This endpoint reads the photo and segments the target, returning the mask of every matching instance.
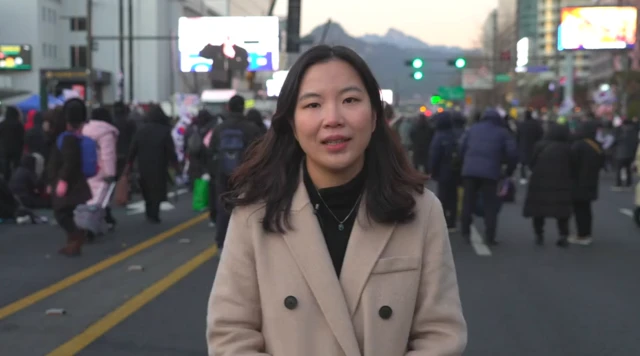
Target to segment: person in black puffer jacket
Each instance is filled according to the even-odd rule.
[[[547,136],[534,147],[529,164],[532,171],[525,200],[523,216],[527,218],[533,218],[533,226],[536,237],[536,244],[540,245],[544,244],[544,226],[545,218],[556,218],[560,237],[557,242],[557,246],[562,247],[568,246],[569,222],[572,212],[572,179],[575,175],[572,170],[572,156],[569,127],[554,123],[550,125]]]
[[[10,106],[6,108],[4,121],[0,122],[0,162],[4,163],[1,168],[0,173],[4,175],[5,180],[9,180],[12,173],[19,166],[21,157],[23,152],[25,130],[21,121],[21,115],[19,110],[16,107]]]

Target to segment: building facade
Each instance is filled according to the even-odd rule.
[[[536,65],[536,56],[535,49],[537,48],[538,20],[538,0],[519,0],[517,3],[517,42],[524,38],[527,38],[529,43],[529,47],[528,51],[530,59],[528,65]]]
[[[609,82],[617,71],[623,70],[623,65],[622,61],[625,56],[617,55],[609,51],[596,51],[591,54],[591,63],[592,71],[590,72],[589,81],[591,85],[596,85]],[[635,49],[629,52],[627,56],[629,61],[629,69],[636,71],[640,71],[640,42],[637,40]],[[640,0],[598,0],[595,5],[621,5],[634,6],[640,9]]]
[[[270,0],[236,0],[229,6],[228,1],[186,0],[132,0],[131,5],[133,44],[133,51],[129,53],[128,41],[124,40],[124,52],[120,54],[119,27],[120,0],[93,0],[93,20],[92,31],[95,38],[90,46],[87,40],[87,2],[83,0],[32,0],[28,1],[0,0],[0,44],[27,45],[32,48],[32,71],[0,71],[0,82],[10,82],[16,92],[39,93],[42,76],[52,78],[50,92],[73,85],[83,85],[87,75],[82,78],[87,65],[87,51],[92,48],[92,58],[96,88],[96,97],[106,104],[116,100],[120,91],[118,83],[120,78],[124,79],[124,98],[142,102],[158,102],[168,100],[174,92],[197,91],[199,79],[191,73],[180,73],[178,69],[177,34],[179,16],[212,16],[225,15],[229,12],[235,16],[265,15],[269,8]],[[129,0],[123,0],[124,36],[129,35]],[[124,68],[120,67],[121,55],[124,62]]]
[[[498,56],[496,66],[499,72],[495,74],[504,73],[509,73],[513,71],[515,67],[515,56],[516,44],[518,40],[518,0],[499,0],[497,10],[497,24],[498,33],[496,41]]]
[[[482,38],[482,52],[485,57],[492,57],[495,53],[495,43],[497,32],[497,19],[498,13],[496,9],[495,9],[490,12],[485,21],[483,25]]]
[[[538,0],[538,26],[536,56],[539,60],[539,63],[549,68],[549,71],[540,75],[545,79],[554,80],[566,76],[566,68],[565,53],[558,51],[557,46],[557,31],[560,20],[560,14],[562,7],[573,6],[587,6],[592,5],[592,2],[585,0]],[[575,80],[588,80],[591,69],[591,65],[590,61],[592,53],[588,52],[575,52],[574,61]]]

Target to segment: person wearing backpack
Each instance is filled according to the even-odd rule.
[[[453,116],[449,111],[436,114],[432,119],[437,127],[429,149],[430,153],[428,164],[428,171],[431,172],[433,179],[438,182],[437,195],[442,204],[449,231],[452,232],[456,231],[457,219],[458,187],[460,183],[462,167],[462,158],[459,151],[458,142],[461,136],[454,131],[453,122]]]
[[[208,173],[207,168],[208,168],[209,158],[204,139],[207,135],[215,126],[217,121],[214,116],[210,114],[207,110],[200,110],[185,134],[185,141],[184,150],[189,162],[188,171],[189,181],[189,185],[192,186],[195,180],[202,177],[203,174]]]
[[[229,100],[227,107],[227,112],[225,116],[225,120],[217,126],[212,136],[209,149],[212,161],[213,175],[216,185],[216,192],[218,197],[229,190],[228,181],[235,169],[239,166],[243,159],[243,155],[249,145],[261,136],[261,131],[255,124],[246,119],[244,115],[245,105],[245,100],[242,96],[236,95]],[[219,203],[217,210],[216,225],[216,238],[219,249],[222,249],[230,216],[230,212],[226,211]],[[215,199],[219,202],[221,199]]]
[[[82,246],[85,240],[85,232],[78,228],[74,220],[74,211],[77,206],[85,203],[92,198],[92,194],[87,179],[96,175],[98,171],[98,164],[97,147],[94,141],[80,133],[87,118],[87,109],[83,101],[79,99],[70,99],[63,105],[62,114],[67,129],[58,136],[52,150],[48,168],[48,175],[51,180],[50,190],[52,194],[52,205],[54,212],[54,216],[59,226],[63,228],[67,235],[67,241],[65,246],[58,252],[69,257],[80,255]]]

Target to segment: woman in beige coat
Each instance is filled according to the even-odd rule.
[[[379,86],[365,62],[354,52],[344,47],[315,47],[303,54],[291,69],[284,83],[271,127],[266,136],[245,153],[247,159],[231,179],[233,190],[224,197],[233,211],[208,306],[207,333],[209,355],[228,356],[403,356],[461,356],[466,344],[467,333],[459,296],[456,274],[441,203],[423,186],[426,178],[414,170],[384,121]]]

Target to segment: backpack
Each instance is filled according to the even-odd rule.
[[[239,166],[242,161],[242,157],[246,145],[243,130],[228,128],[220,131],[219,135],[218,154],[219,173],[224,177],[230,177],[234,170]]]
[[[190,155],[194,155],[198,153],[204,148],[203,141],[203,136],[201,133],[199,128],[195,127],[193,131],[189,136],[189,137],[187,141],[187,151]]]
[[[98,150],[97,143],[92,139],[86,136],[78,134],[74,134],[70,132],[64,132],[58,136],[57,141],[57,145],[58,149],[62,149],[62,144],[65,137],[70,135],[74,135],[80,140],[81,154],[81,159],[82,171],[85,177],[88,178],[94,177],[98,172]]]

